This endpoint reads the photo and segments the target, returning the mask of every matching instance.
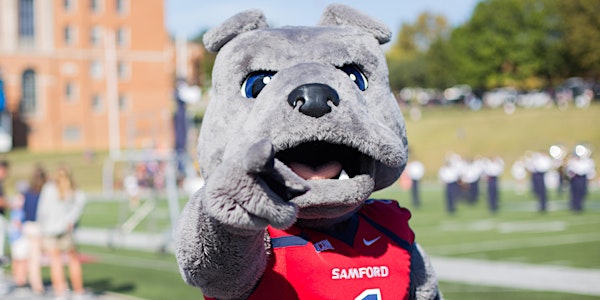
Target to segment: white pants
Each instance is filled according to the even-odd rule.
[[[23,233],[28,243],[28,259],[28,279],[32,289],[36,292],[43,292],[44,287],[43,286],[41,271],[41,228],[37,222],[26,221],[23,226]]]

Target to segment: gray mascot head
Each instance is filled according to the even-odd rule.
[[[214,66],[212,96],[204,118],[198,144],[198,161],[206,184],[192,196],[181,214],[176,234],[176,254],[182,276],[191,285],[200,287],[205,295],[221,299],[244,299],[253,293],[263,277],[270,269],[268,262],[283,257],[275,257],[271,230],[331,230],[341,232],[367,204],[367,200],[374,191],[388,186],[397,180],[407,161],[407,143],[404,120],[389,86],[387,65],[381,45],[390,40],[391,32],[386,26],[351,8],[340,5],[329,5],[322,17],[319,26],[270,28],[261,12],[253,10],[239,13],[205,34],[204,43],[209,51],[218,52]],[[418,249],[411,244],[409,252],[411,295],[420,295],[419,299],[433,299],[438,295],[436,278]]]
[[[306,180],[310,190],[303,195],[294,198],[290,201],[299,207],[299,219],[337,218],[354,210],[375,190],[386,187],[396,180],[404,168],[407,158],[407,143],[403,117],[388,84],[388,71],[385,57],[380,45],[389,41],[391,33],[388,27],[348,7],[333,5],[325,12],[318,27],[295,27],[269,28],[263,15],[258,11],[248,11],[238,14],[205,35],[204,40],[207,49],[218,52],[213,71],[213,97],[207,110],[199,141],[198,153],[203,175],[209,178],[213,169],[225,159],[262,140],[273,145],[276,158]]]

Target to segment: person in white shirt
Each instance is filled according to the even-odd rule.
[[[67,285],[64,274],[62,259],[62,254],[66,253],[69,259],[68,263],[71,287],[76,296],[84,294],[81,264],[76,246],[73,240],[73,231],[82,214],[85,203],[85,195],[81,190],[77,189],[70,172],[66,167],[60,167],[57,171],[53,180],[46,183],[43,187],[40,196],[37,213],[37,220],[40,226],[42,235],[42,249],[50,256],[50,272],[53,290],[56,297],[64,297],[67,290]]]
[[[531,172],[533,189],[535,195],[538,199],[539,203],[539,211],[544,213],[547,209],[547,192],[545,180],[545,174],[553,168],[553,162],[549,155],[541,152],[534,152],[529,158],[527,165],[529,171]]]
[[[451,214],[455,213],[456,198],[460,192],[460,188],[458,182],[460,176],[460,172],[456,169],[456,165],[451,164],[448,160],[448,162],[440,168],[438,173],[438,177],[445,185],[445,195],[447,212]]]
[[[567,161],[566,170],[570,183],[570,208],[575,212],[581,212],[583,209],[583,202],[588,192],[587,187],[588,181],[594,178],[596,174],[594,161],[590,158],[591,151],[586,147],[582,145],[578,145],[575,150],[573,156]]]
[[[479,198],[479,183],[482,172],[482,168],[480,160],[473,160],[471,161],[465,161],[464,164],[461,175],[461,180],[464,184],[468,185],[468,192],[466,195],[468,204],[472,205],[476,204]]]
[[[524,194],[527,188],[526,180],[527,178],[527,172],[525,160],[524,158],[520,158],[514,162],[511,167],[511,174],[515,181],[515,192],[518,194]]]
[[[498,209],[499,193],[498,184],[499,178],[503,171],[504,167],[504,162],[501,157],[496,156],[496,157],[485,159],[483,162],[483,171],[487,178],[487,196],[488,200],[489,208],[492,213],[496,213]]]
[[[425,171],[424,165],[418,160],[413,160],[408,163],[406,167],[407,173],[412,182],[411,187],[411,194],[413,205],[416,207],[420,207],[420,201],[419,184],[424,175]]]

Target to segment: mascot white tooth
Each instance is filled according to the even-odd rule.
[[[368,199],[372,193],[395,182],[403,170],[407,160],[407,141],[403,117],[389,87],[386,60],[380,45],[389,42],[391,32],[387,26],[347,6],[329,5],[318,26],[269,28],[262,12],[253,10],[239,13],[205,34],[204,43],[209,51],[218,52],[213,71],[213,97],[206,112],[198,144],[199,161],[206,184],[192,196],[182,213],[176,235],[176,255],[182,276],[187,283],[200,288],[206,299],[441,299],[433,270],[426,255],[416,243],[408,221],[411,213],[394,201]]]

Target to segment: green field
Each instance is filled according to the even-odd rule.
[[[549,145],[560,142],[570,147],[581,141],[589,142],[595,149],[594,157],[598,165],[600,144],[600,105],[596,103],[587,110],[570,108],[565,111],[550,108],[517,110],[514,115],[506,115],[500,110],[468,111],[457,108],[436,108],[423,110],[421,119],[415,122],[407,117],[407,128],[412,156],[424,162],[428,171],[422,192],[422,206],[418,209],[411,206],[409,194],[397,185],[376,193],[374,197],[391,198],[410,208],[413,213],[411,223],[419,243],[433,256],[455,257],[561,266],[600,270],[600,190],[597,179],[586,202],[586,211],[577,215],[567,210],[567,194],[560,196],[554,191],[549,192],[551,210],[546,213],[537,212],[533,196],[529,193],[519,194],[514,191],[509,172],[503,173],[500,211],[495,215],[488,211],[483,195],[476,205],[459,204],[455,216],[445,213],[442,185],[434,179],[447,151],[453,151],[467,157],[482,155],[501,155],[508,165],[529,150],[546,150]],[[184,284],[180,277],[173,254],[161,254],[152,249],[146,252],[101,247],[83,246],[81,252],[94,256],[99,261],[84,265],[85,286],[98,292],[109,291],[147,299],[199,299],[200,292]],[[13,192],[15,181],[26,178],[35,163],[43,163],[48,169],[65,162],[72,167],[79,185],[91,194],[102,189],[101,172],[106,153],[97,153],[92,157],[79,153],[51,153],[33,154],[20,150],[6,154],[12,164],[10,179],[6,182],[9,193]],[[440,286],[447,299],[596,299],[599,297],[471,285],[441,281]],[[99,201],[91,197],[81,223],[82,227],[114,228],[130,214],[127,204],[110,199]],[[156,210],[134,230],[163,233],[169,225],[167,204],[160,199]],[[50,280],[46,269],[45,279]]]
[[[433,256],[456,257],[562,266],[589,269],[600,269],[600,191],[596,186],[586,201],[586,210],[579,215],[566,210],[565,195],[560,196],[550,191],[550,211],[543,213],[536,212],[534,198],[529,194],[517,194],[508,186],[502,191],[500,211],[494,215],[489,212],[483,195],[478,203],[474,205],[459,203],[456,215],[449,215],[445,212],[442,189],[436,182],[424,184],[422,205],[419,209],[411,206],[408,192],[394,186],[376,193],[375,197],[396,199],[414,213],[411,223],[420,244]],[[85,246],[83,252],[96,258],[98,262],[84,265],[86,287],[98,291],[110,291],[148,299],[198,299],[199,291],[184,284],[179,275],[173,255],[155,252],[145,252]],[[440,286],[447,299],[598,299],[590,296],[471,285],[441,281]],[[120,207],[116,202],[91,202],[87,207],[82,223],[83,227],[96,226],[111,227],[115,220],[114,212]],[[155,226],[160,227],[167,224],[166,215],[159,212],[167,209],[162,204],[157,210],[159,216],[155,216]],[[146,230],[148,225],[141,224],[139,230]],[[109,221],[103,222],[102,214]]]
[[[570,152],[577,143],[588,143],[594,150],[593,157],[596,162],[600,160],[600,104],[596,102],[586,110],[571,107],[563,111],[559,110],[555,107],[528,109],[521,108],[516,110],[514,114],[508,116],[501,109],[477,111],[470,111],[463,108],[444,107],[423,109],[421,119],[415,121],[405,114],[409,147],[411,151],[410,157],[420,160],[425,164],[427,171],[426,177],[435,178],[438,169],[444,162],[445,157],[448,152],[454,152],[466,158],[474,158],[478,156],[499,156],[504,159],[508,167],[528,151],[540,151],[547,152],[550,146],[557,143],[562,143]],[[510,176],[509,172],[505,172],[505,177]]]

